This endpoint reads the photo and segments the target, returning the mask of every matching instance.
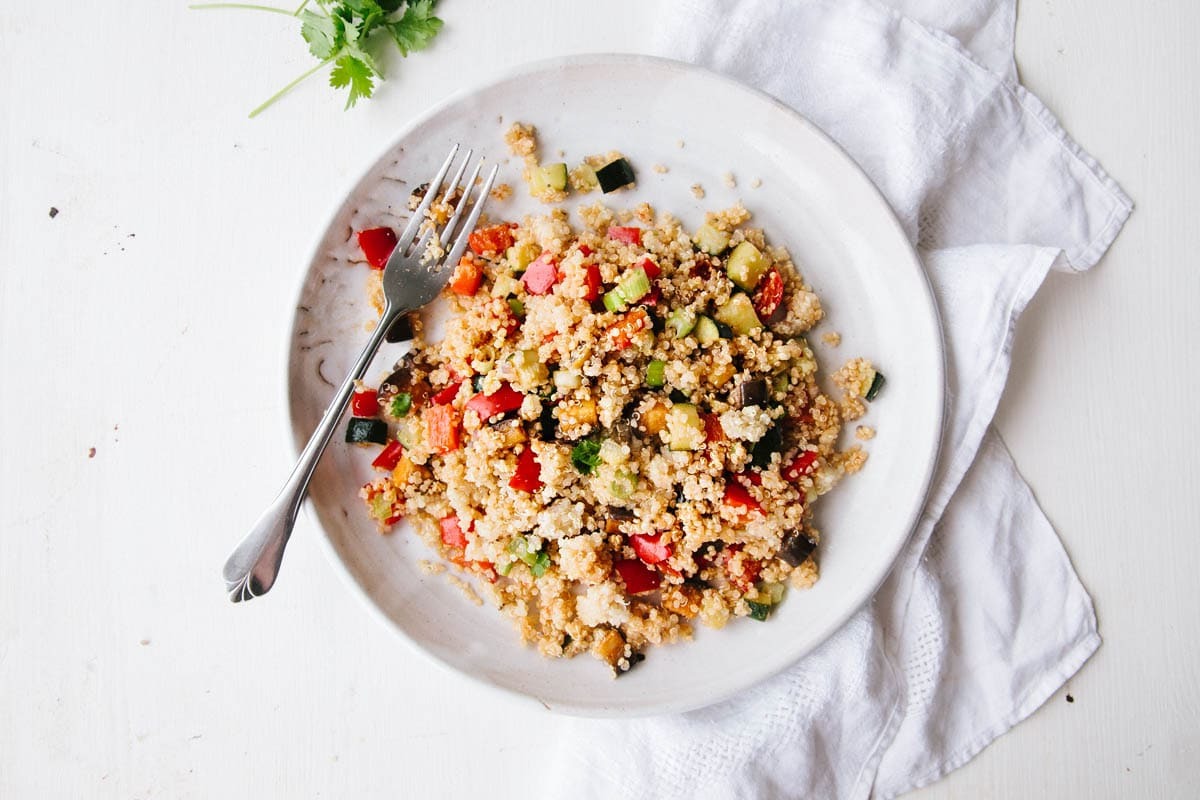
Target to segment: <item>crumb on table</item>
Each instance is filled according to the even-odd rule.
[[[835,331],[832,331],[822,334],[821,339],[827,345],[831,347],[838,347],[841,342],[841,334]]]
[[[762,180],[757,177],[752,180],[750,184],[751,188],[759,188],[762,184]]]
[[[651,167],[655,173],[662,174],[666,174],[669,170],[665,165],[659,164],[655,164]]]
[[[722,177],[722,181],[727,188],[734,188],[737,186],[735,177],[732,172],[726,172]]]
[[[876,432],[874,428],[869,426],[861,425],[856,428],[855,435],[857,439],[866,441],[874,438]]]
[[[697,199],[703,199],[706,193],[704,189],[700,183],[694,183],[690,188],[692,195]]]
[[[490,194],[492,198],[498,201],[505,201],[512,195],[512,188],[510,184],[506,183],[500,183],[493,188]]]

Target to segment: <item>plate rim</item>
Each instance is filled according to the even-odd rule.
[[[409,119],[385,145],[371,154],[340,190],[306,249],[308,257],[293,289],[292,318],[284,344],[283,390],[286,410],[283,427],[293,461],[303,448],[294,416],[293,345],[301,323],[297,312],[310,271],[320,255],[322,242],[353,191],[375,168],[383,157],[403,143],[416,129],[449,108],[492,87],[526,76],[571,67],[611,64],[649,64],[670,70],[695,74],[759,98],[795,120],[836,152],[865,182],[887,213],[887,222],[902,242],[910,263],[920,277],[920,288],[934,326],[936,405],[935,434],[921,464],[927,476],[906,522],[906,533],[896,539],[883,569],[861,601],[828,619],[807,648],[779,666],[734,684],[702,700],[680,700],[639,703],[635,706],[587,706],[564,702],[548,703],[538,697],[454,665],[426,647],[385,614],[339,554],[315,504],[306,494],[301,513],[320,531],[319,539],[327,561],[374,617],[412,649],[442,669],[525,703],[532,702],[554,713],[587,718],[633,718],[684,712],[710,707],[761,684],[797,664],[825,643],[876,596],[881,586],[895,570],[901,554],[912,539],[934,487],[947,422],[946,351],[941,313],[925,266],[887,198],[872,178],[836,140],[796,109],[763,90],[704,66],[660,56],[638,53],[592,52],[551,57],[518,63],[452,93]]]

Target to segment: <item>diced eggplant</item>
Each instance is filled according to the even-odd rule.
[[[780,452],[783,448],[783,433],[780,424],[774,424],[759,441],[754,444],[752,451],[752,464],[760,469],[764,469],[770,465],[772,454]]]
[[[408,393],[414,403],[420,403],[426,398],[427,390],[423,383],[416,382],[413,377],[413,369],[415,362],[415,355],[410,352],[397,361],[391,374],[382,381],[377,391],[377,400],[381,408],[388,409],[392,398],[401,393]]]
[[[411,340],[415,337],[411,321],[408,315],[403,315],[396,320],[388,331],[385,338],[388,343],[397,343]]]
[[[779,554],[779,558],[795,568],[809,558],[818,545],[802,531],[796,530],[784,535]]]
[[[742,381],[730,394],[729,402],[736,408],[740,409],[749,406],[762,405],[766,403],[768,398],[767,385],[765,379],[757,378]]]
[[[596,170],[596,176],[602,192],[606,194],[635,182],[635,177],[632,167],[626,159],[620,158]]]

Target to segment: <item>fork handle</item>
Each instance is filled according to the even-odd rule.
[[[284,551],[314,471],[339,421],[356,382],[364,375],[390,327],[406,311],[388,306],[348,375],[337,391],[300,455],[297,463],[283,488],[249,533],[235,549],[224,565],[223,576],[232,602],[247,600],[265,593],[272,587],[279,571]]]

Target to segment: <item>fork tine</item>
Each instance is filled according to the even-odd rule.
[[[456,206],[451,216],[447,221],[440,234],[441,241],[446,241],[453,231],[468,203],[480,171],[483,165],[483,158],[477,164],[466,184],[463,194]]]
[[[438,192],[446,175],[452,165],[460,146],[456,142],[452,147],[448,156],[434,178],[430,183],[422,202],[412,214],[407,225],[399,237],[395,249],[396,253],[404,253],[415,237],[426,214]]]
[[[493,165],[481,189],[474,207],[463,224],[453,246],[447,255],[444,263],[451,265],[456,265],[467,244],[469,234],[473,231],[488,197],[498,173],[499,165]]]

